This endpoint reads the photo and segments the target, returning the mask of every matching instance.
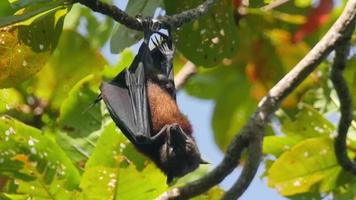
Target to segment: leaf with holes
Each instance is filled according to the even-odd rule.
[[[309,105],[303,103],[302,106],[294,120],[287,119],[282,122],[282,132],[288,135],[295,135],[300,136],[306,138],[312,137],[327,136],[331,136],[334,132],[335,128],[333,124],[329,121],[320,113],[315,109]]]
[[[191,61],[197,65],[201,65],[204,67],[209,67],[214,66],[221,62],[225,58],[230,58],[235,55],[236,49],[236,27],[233,16],[233,7],[231,1],[218,1],[212,8],[211,10],[202,17],[195,21],[184,25],[178,30],[173,33],[176,41],[175,43],[180,52]],[[178,13],[197,6],[202,2],[200,1],[189,0],[173,1],[165,0],[165,6],[168,14],[170,15]]]
[[[327,137],[319,137],[305,140],[299,143],[292,148],[281,155],[272,165],[268,172],[268,186],[276,188],[281,195],[289,196],[310,191],[312,187],[316,186],[319,190],[321,192],[329,191],[335,187],[338,175],[340,173],[341,169],[337,162],[334,152],[333,141]],[[319,186],[315,185],[319,183]]]
[[[294,146],[296,144],[303,140],[303,137],[297,136],[268,136],[264,137],[263,144],[263,153],[266,154],[270,154],[278,157],[279,156],[284,152],[288,150]]]
[[[46,136],[42,134],[40,130],[26,125],[8,116],[4,116],[0,118],[0,146],[0,174],[11,179],[10,184],[15,184],[16,188],[14,192],[20,194],[27,194],[32,198],[41,197],[55,197],[59,199],[70,196],[69,191],[74,190],[79,184],[80,174],[59,146]]]
[[[153,199],[163,192],[166,189],[165,178],[164,174],[157,169],[152,163],[139,167],[136,165],[142,163],[131,159],[132,157],[127,153],[134,153],[126,150],[131,145],[122,133],[118,134],[116,130],[118,130],[114,122],[110,122],[104,126],[102,134],[93,153],[87,163],[85,168],[85,172],[81,181],[80,187],[83,191],[81,195],[82,199],[109,199],[116,199],[120,196],[120,199],[128,199],[132,198],[132,192],[135,191],[135,199]],[[133,158],[146,160],[145,156],[139,155],[136,150],[136,156]]]
[[[2,72],[0,75],[0,88],[13,86],[29,78],[39,71],[44,65],[57,44],[58,39],[61,32],[65,14],[68,12],[68,8],[64,6],[59,6],[57,7],[28,19],[17,24],[4,27],[0,29],[0,71]],[[26,9],[21,12],[26,13]]]

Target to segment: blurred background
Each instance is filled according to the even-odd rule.
[[[69,6],[62,0],[49,1],[43,0],[14,0],[0,2],[0,192],[0,199],[153,199],[167,189],[164,175],[146,158],[139,154],[115,126],[102,103],[91,106],[99,92],[100,82],[110,80],[131,63],[142,41],[142,33],[134,31],[116,23],[110,18],[77,4]],[[243,126],[256,108],[259,100],[267,93],[269,89],[298,63],[324,35],[342,12],[347,0],[298,0],[282,1],[260,0],[221,0],[204,16],[173,31],[176,49],[174,68],[176,75],[188,63],[193,63],[197,73],[189,79],[178,93],[177,100],[181,110],[192,123],[195,137],[204,159],[211,163],[177,181],[176,186],[195,179],[209,171],[221,161],[230,142]],[[345,200],[356,199],[356,178],[340,168],[333,152],[333,140],[339,115],[339,101],[329,79],[329,70],[333,55],[332,53],[283,103],[266,131],[263,148],[264,157],[258,172],[251,185],[240,199],[291,199],[295,200],[312,199],[332,199]],[[196,6],[203,1],[184,0],[180,1],[164,0],[102,0],[114,4],[131,15],[153,16],[170,15]],[[356,99],[356,74],[355,70],[356,36],[353,32],[345,76],[350,87],[352,96]],[[247,154],[242,157],[240,166],[218,186],[196,199],[219,199],[223,191],[228,189],[236,181]],[[356,116],[355,111],[347,142],[350,158],[356,158]]]

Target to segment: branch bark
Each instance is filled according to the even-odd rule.
[[[348,88],[347,83],[343,76],[343,71],[346,66],[346,60],[349,53],[350,47],[350,41],[352,34],[351,30],[347,35],[345,39],[339,46],[335,48],[335,56],[333,64],[330,72],[331,76],[331,80],[333,84],[339,99],[340,103],[341,118],[340,119],[337,131],[338,133],[334,141],[335,153],[339,163],[343,168],[343,169],[352,173],[356,176],[356,163],[349,158],[347,154],[347,147],[346,143],[348,130],[351,124],[352,120],[352,98],[350,92]],[[355,21],[353,25],[355,28]]]
[[[106,15],[110,17],[119,23],[124,25],[129,28],[139,31],[142,31],[143,29],[142,25],[138,19],[129,15],[124,11],[114,5],[112,5],[102,2],[99,0],[73,0],[73,4],[77,2],[87,7],[96,12]],[[206,0],[205,2],[196,7],[196,8],[184,11],[181,13],[170,16],[165,16],[158,18],[161,24],[162,28],[169,28],[167,27],[175,28],[179,27],[186,23],[188,23],[197,19],[204,14],[210,10],[210,8],[214,6],[218,0]]]
[[[231,189],[227,192],[223,198],[228,199],[237,199],[244,191],[248,186],[255,175],[260,159],[260,150],[262,143],[263,133],[266,126],[274,112],[279,108],[281,103],[302,81],[306,79],[328,54],[337,46],[339,42],[343,40],[348,32],[353,30],[356,17],[356,0],[350,0],[339,18],[325,35],[303,59],[269,91],[267,95],[261,100],[257,109],[246,124],[240,131],[230,144],[223,160],[219,165],[206,175],[195,181],[189,183],[182,187],[176,188],[163,194],[159,199],[187,199],[197,195],[201,194],[222,181],[237,165],[240,159],[242,153],[245,148],[249,146],[249,159],[257,159],[252,161],[248,169],[245,165],[242,173]],[[256,147],[258,152],[254,151]]]

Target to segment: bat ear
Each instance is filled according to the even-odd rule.
[[[210,164],[210,163],[206,161],[200,157],[200,164]]]

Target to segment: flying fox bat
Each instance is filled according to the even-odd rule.
[[[151,29],[149,24],[144,27],[144,40],[131,66],[120,73],[110,82],[103,82],[100,88],[101,95],[112,118],[116,124],[136,148],[151,159],[167,176],[167,183],[170,183],[174,177],[180,177],[196,169],[202,163],[206,163],[201,158],[198,148],[192,134],[192,128],[190,123],[187,119],[180,111],[176,102],[176,94],[173,76],[173,56],[174,50],[170,31],[166,34]],[[151,38],[155,47],[150,51],[149,44]],[[162,39],[153,41],[152,35],[158,35]]]

